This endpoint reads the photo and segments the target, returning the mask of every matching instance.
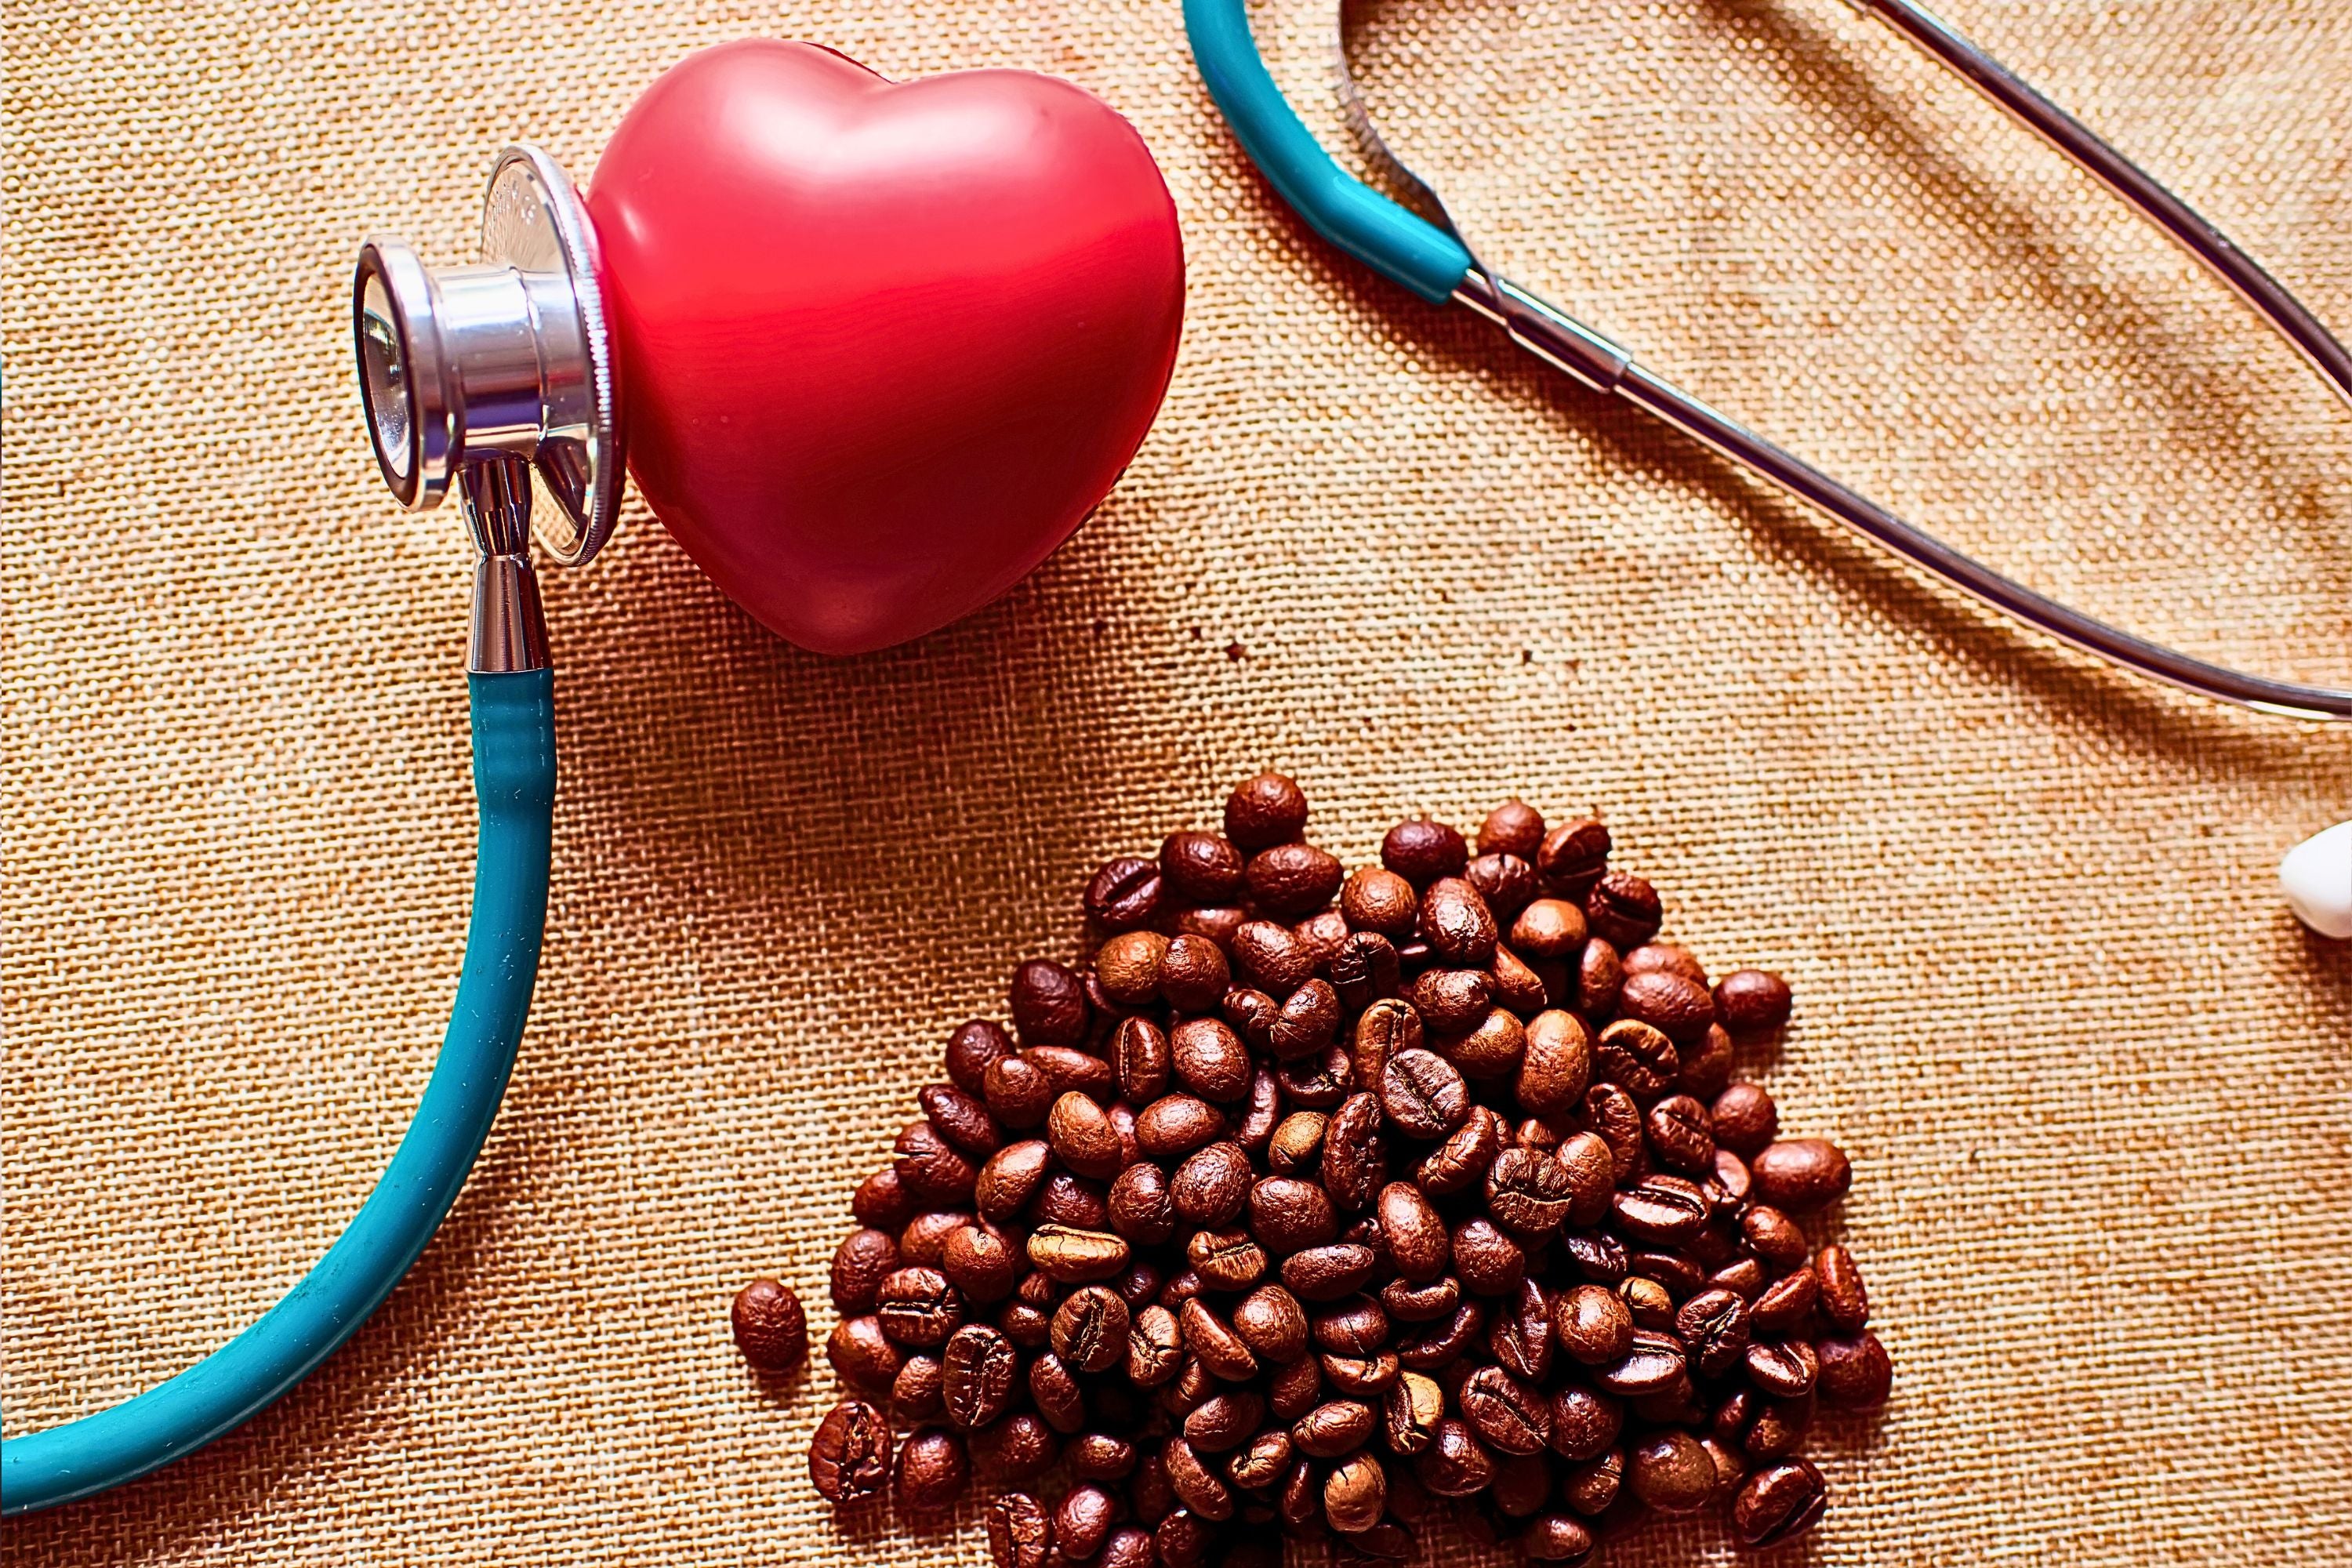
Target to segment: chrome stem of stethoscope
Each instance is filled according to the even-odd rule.
[[[2011,580],[1911,524],[1639,363],[1628,349],[1486,268],[1432,186],[1394,153],[1372,124],[1347,65],[1344,11],[1338,54],[1342,105],[1363,149],[1465,246],[1473,264],[1451,298],[1504,328],[1518,345],[1592,390],[1614,394],[2006,615],[2120,667],[2191,692],[2281,716],[2320,721],[2352,721],[2352,690],[2272,679],[2196,658],[2101,622]],[[1884,20],[2115,192],[2251,305],[2346,401],[2352,405],[2352,353],[2229,238],[2159,183],[1914,0],[1847,0],[1857,11]]]

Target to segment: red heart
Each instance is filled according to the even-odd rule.
[[[870,651],[934,630],[1003,593],[1069,535],[1114,483],[1150,426],[1171,372],[1182,316],[1183,258],[1173,203],[1144,143],[1126,120],[1080,87],[1027,71],[984,69],[894,84],[833,51],[804,44],[752,39],[698,52],[660,77],[627,113],[597,166],[588,202],[603,247],[634,475],[656,514],[726,592],[780,636],[822,653]]]

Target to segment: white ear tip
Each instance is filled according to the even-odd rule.
[[[2298,919],[2322,936],[2352,940],[2352,821],[2346,821],[2319,833],[2290,850],[2279,865],[2279,879],[2290,907]]]

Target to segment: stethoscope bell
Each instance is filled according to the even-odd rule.
[[[614,347],[604,312],[596,234],[577,192],[561,169],[539,149],[517,144],[499,154],[485,197],[479,264],[428,269],[402,239],[373,235],[361,247],[353,282],[354,346],[369,436],[383,479],[405,508],[434,508],[456,483],[478,551],[473,668],[536,668],[545,664],[545,637],[527,551],[530,535],[565,565],[589,561],[609,539],[618,516],[625,465]],[[552,506],[533,511],[530,474],[535,471]]]

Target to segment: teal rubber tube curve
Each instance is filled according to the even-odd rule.
[[[1297,118],[1267,72],[1249,26],[1244,0],[1184,0],[1183,11],[1189,41],[1203,82],[1244,149],[1280,195],[1318,233],[1338,247],[1431,302],[1444,302],[1465,278],[1473,264],[1471,255],[1456,237],[1360,182],[1341,168]]]
[[[459,1192],[493,1122],[516,1058],[535,983],[544,926],[556,769],[551,671],[470,675],[474,772],[479,822],[473,902],[463,968],[443,1047],[408,1131],[384,1174],[340,1238],[283,1300],[236,1339],[173,1379],[110,1410],[0,1445],[0,1510],[11,1516],[92,1496],[184,1457],[251,1419],[313,1371],[375,1311],[425,1249]]]

